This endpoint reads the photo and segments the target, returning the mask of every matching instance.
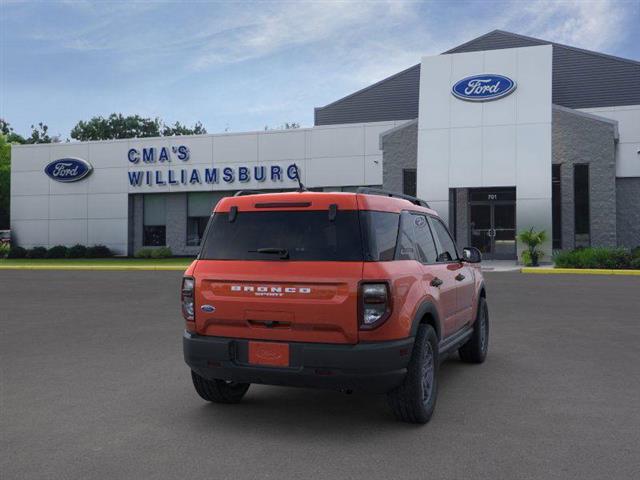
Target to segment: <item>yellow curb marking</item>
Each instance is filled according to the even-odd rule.
[[[128,270],[147,271],[183,271],[187,269],[189,265],[183,266],[145,266],[133,265],[129,266],[107,265],[0,265],[0,270],[86,270],[90,271],[97,270],[109,270],[124,271]]]
[[[588,269],[566,268],[538,268],[524,267],[520,269],[522,273],[531,274],[569,274],[592,275],[617,275],[640,276],[640,270],[623,270],[601,269]]]

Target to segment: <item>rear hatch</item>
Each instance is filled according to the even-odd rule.
[[[302,198],[309,201],[269,202],[261,196],[223,200],[210,221],[194,274],[196,281],[195,304],[196,330],[203,335],[267,340],[354,344],[358,338],[358,284],[362,277],[363,253],[359,219],[354,196],[348,196],[336,203],[327,203],[327,195],[302,194]]]

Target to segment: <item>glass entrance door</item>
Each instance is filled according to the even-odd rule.
[[[471,246],[478,248],[486,259],[516,259],[516,218],[515,201],[494,199],[499,197],[489,194],[488,199],[470,202],[469,214],[470,220],[470,242]]]
[[[498,259],[511,259],[516,258],[516,247],[515,212],[515,204],[509,203],[507,204],[496,204],[492,205],[493,213],[493,258]]]
[[[490,204],[470,204],[470,226],[471,246],[478,248],[482,253],[484,258],[491,254],[492,250],[492,224],[491,220],[492,214],[492,209]]]

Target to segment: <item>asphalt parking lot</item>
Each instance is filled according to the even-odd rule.
[[[78,272],[0,271],[1,443],[3,479],[217,478],[222,479],[406,478],[563,479],[637,478],[640,471],[640,286],[639,277],[554,276],[501,273],[486,274],[493,331],[486,364],[471,367],[451,358],[440,369],[440,394],[435,417],[423,428],[395,422],[383,397],[301,389],[252,386],[243,404],[227,406],[206,404],[194,393],[181,350],[182,322],[178,307],[179,272]]]

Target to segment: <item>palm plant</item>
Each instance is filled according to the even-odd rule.
[[[519,233],[518,237],[519,241],[526,245],[527,249],[522,252],[523,261],[525,265],[538,266],[539,264],[539,260],[544,256],[544,252],[537,247],[544,243],[547,238],[546,232],[544,230],[536,232],[532,226],[529,230],[525,230]]]

